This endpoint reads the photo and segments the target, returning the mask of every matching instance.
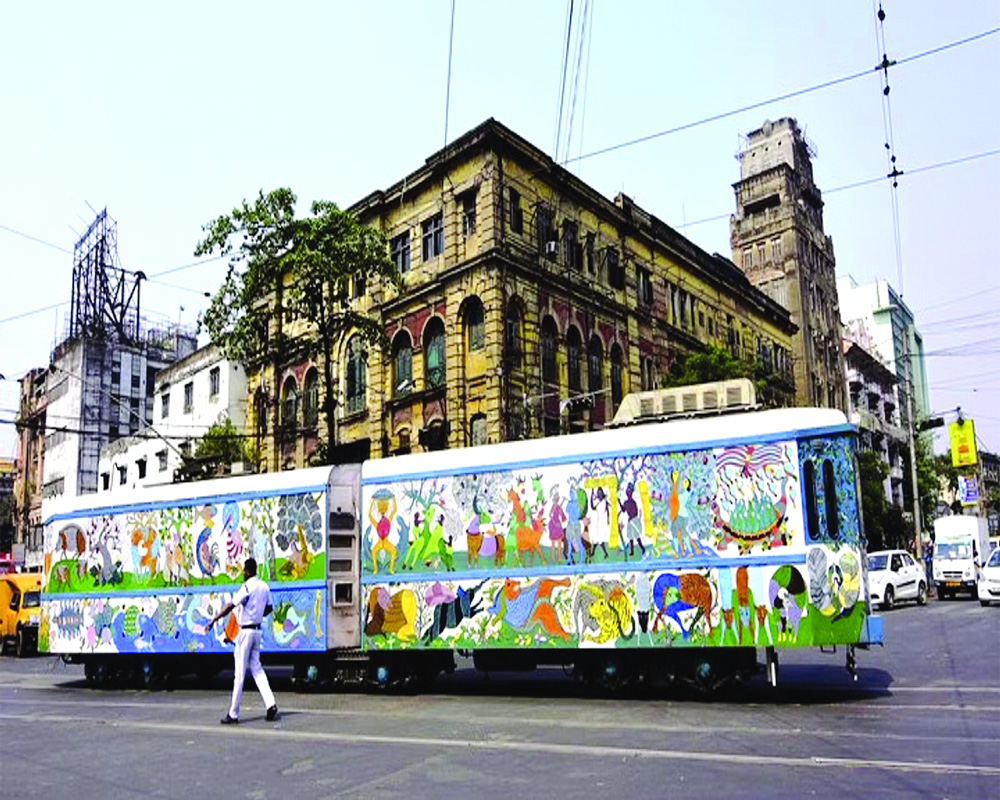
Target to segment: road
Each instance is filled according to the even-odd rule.
[[[169,691],[95,690],[83,683],[82,668],[48,657],[0,660],[0,798],[86,800],[90,798],[462,798],[722,797],[949,798],[992,800],[1000,797],[1000,609],[963,601],[933,602],[924,607],[902,607],[886,613],[886,647],[858,653],[859,679],[854,684],[843,667],[843,656],[810,651],[783,655],[779,689],[771,690],[761,678],[711,699],[677,689],[652,697],[607,698],[589,691],[555,671],[487,678],[463,668],[420,695],[292,694],[287,676],[276,671],[273,682],[283,717],[268,724],[249,678],[240,726],[224,727],[217,722],[227,709],[229,688],[224,677],[210,685],[182,681]]]

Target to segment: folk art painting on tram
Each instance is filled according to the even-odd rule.
[[[758,647],[773,648],[864,643],[869,640],[863,553],[850,426],[826,424],[823,428],[672,444],[617,448],[609,431],[594,453],[533,457],[495,465],[485,447],[478,467],[406,471],[369,462],[361,469],[359,583],[355,593],[362,648],[370,653],[432,650],[567,650]],[[326,650],[329,597],[325,486],[267,492],[267,475],[258,477],[260,491],[161,504],[137,504],[91,512],[57,514],[47,523],[42,648],[63,653],[222,652],[228,647],[220,631],[205,631],[204,625],[235,589],[244,558],[254,555],[276,596],[275,614],[263,633],[265,651],[316,652]],[[399,464],[422,466],[418,455]]]

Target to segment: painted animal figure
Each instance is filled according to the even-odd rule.
[[[712,591],[708,580],[705,576],[695,573],[684,573],[679,575],[665,573],[658,576],[654,584],[653,596],[657,611],[652,630],[657,631],[658,622],[665,616],[672,618],[680,628],[684,639],[688,639],[690,631],[701,618],[706,619],[708,626],[708,638],[712,633],[711,611],[712,607]],[[680,618],[680,612],[697,609],[691,628],[686,628]]]
[[[218,545],[210,540],[211,534],[211,527],[206,527],[199,535],[195,545],[196,557],[199,567],[204,575],[214,580],[214,576],[220,565],[218,553]]]
[[[552,593],[556,588],[570,585],[570,578],[558,580],[544,578],[523,587],[516,581],[508,578],[498,593],[493,604],[489,610],[491,614],[502,616],[504,622],[519,632],[528,632],[540,627],[544,632],[567,641],[572,637],[562,626],[555,609],[551,602]]]
[[[403,589],[391,595],[385,587],[374,587],[368,597],[365,631],[365,636],[377,636],[391,633],[396,635],[400,640],[412,642],[416,640],[417,601],[412,591],[408,589]]]
[[[536,553],[542,565],[546,563],[540,544],[544,526],[543,519],[543,506],[540,506],[537,515],[532,518],[516,490],[512,487],[508,492],[508,500],[512,506],[511,530],[515,537],[518,559],[522,566],[534,563],[534,557]]]
[[[778,613],[778,641],[797,641],[803,612],[808,602],[808,591],[802,575],[795,567],[788,565],[778,568],[771,580],[769,590],[769,598],[772,606]]]
[[[482,604],[478,594],[485,581],[469,589],[459,588],[456,596],[452,599],[434,606],[432,624],[423,632],[423,642],[428,645],[447,630],[455,628],[465,619],[470,618],[482,610]]]
[[[598,581],[591,583],[581,583],[574,599],[573,612],[573,623],[578,637],[581,642],[586,640],[601,644],[614,640],[631,638],[635,633],[636,627],[632,604],[622,584],[618,581]]]

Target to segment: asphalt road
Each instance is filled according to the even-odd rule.
[[[208,686],[189,680],[162,692],[89,689],[80,668],[49,657],[0,659],[0,796],[3,800],[117,798],[462,798],[665,798],[927,797],[984,800],[1000,798],[1000,609],[966,601],[932,602],[924,607],[901,607],[886,614],[886,647],[858,653],[859,679],[853,683],[843,667],[844,652],[784,654],[778,690],[759,680],[711,698],[676,689],[649,697],[609,698],[590,691],[555,671],[485,678],[467,667],[440,681],[427,694],[402,696],[356,693],[293,694],[286,675],[275,670],[272,681],[283,716],[269,724],[249,678],[240,726],[219,726],[228,704],[229,686],[224,678]]]

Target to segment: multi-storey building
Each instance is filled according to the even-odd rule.
[[[786,308],[756,288],[729,259],[709,254],[621,194],[609,200],[492,118],[428,158],[422,167],[386,189],[374,192],[350,208],[360,221],[384,232],[403,287],[355,285],[351,302],[380,321],[392,345],[388,352],[368,351],[359,336],[346,336],[335,356],[338,403],[331,452],[336,461],[548,435],[599,428],[611,419],[625,392],[657,387],[688,355],[714,344],[757,366],[769,404],[791,404],[794,394],[790,348],[795,327]],[[319,438],[318,413],[322,368],[307,359],[289,359],[276,372],[271,366],[250,376],[253,426],[260,434],[265,470],[306,463]]]
[[[931,412],[922,336],[916,328],[914,316],[901,297],[885,279],[860,286],[851,275],[847,275],[837,280],[837,292],[845,324],[862,323],[870,333],[874,345],[884,356],[888,366],[897,377],[897,395],[901,423],[904,427],[910,424],[907,400],[911,400],[913,413],[917,421],[927,418]]]
[[[849,396],[849,420],[859,428],[859,445],[861,449],[875,453],[890,468],[884,487],[888,503],[900,507],[903,502],[904,459],[908,454],[908,440],[906,432],[899,424],[899,411],[895,388],[897,377],[887,366],[864,325],[857,321],[845,327],[843,345]]]
[[[753,284],[789,310],[798,329],[792,343],[797,404],[847,408],[833,242],[824,232],[822,195],[812,176],[812,148],[793,118],[781,118],[749,133],[745,147],[739,152],[740,178],[734,185],[737,210],[730,222],[732,257]]]
[[[158,371],[195,350],[196,339],[192,333],[176,328],[162,331],[149,330],[139,343],[72,335],[56,347],[48,373],[48,397],[44,471],[43,498],[93,493],[98,490],[98,467],[101,449],[105,444],[135,433],[152,421],[154,378]]]
[[[46,423],[47,395],[47,370],[43,368],[34,368],[24,375],[19,381],[20,391],[17,421],[18,437],[16,459],[16,473],[14,489],[15,507],[15,544],[23,546],[26,567],[40,566],[43,545],[41,513]]]
[[[224,358],[216,346],[210,345],[198,350],[156,374],[151,425],[142,429],[138,434],[109,443],[101,450],[99,492],[171,483],[186,457],[193,455],[197,441],[213,425],[228,419],[239,436],[246,431],[247,382],[244,367]]]

